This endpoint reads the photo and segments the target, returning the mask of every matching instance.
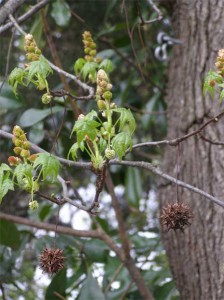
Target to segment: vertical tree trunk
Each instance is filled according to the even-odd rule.
[[[167,101],[168,105],[168,138],[176,138],[196,129],[210,117],[220,112],[223,108],[218,99],[212,100],[209,96],[204,97],[202,93],[203,80],[206,73],[210,68],[215,68],[214,64],[218,49],[224,48],[224,0],[179,0],[173,2],[173,25],[175,36],[182,41],[182,45],[174,47],[169,69],[169,77]],[[207,200],[186,190],[179,189],[179,200],[189,203],[192,208],[194,215],[191,226],[183,232],[170,232],[162,234],[174,278],[182,300],[224,300],[224,211]],[[189,139],[181,144],[180,159],[180,179],[200,188],[220,199],[224,199],[224,146],[213,145],[204,141],[197,136]],[[175,186],[164,182],[160,182],[159,191],[159,198],[161,202],[161,206],[176,200],[176,193]],[[224,141],[224,120],[220,119],[216,124],[209,125],[204,132],[205,136],[211,139]],[[164,171],[175,176],[175,147],[166,146],[163,167]]]

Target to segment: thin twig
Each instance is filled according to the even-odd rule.
[[[35,5],[27,12],[23,15],[18,18],[17,21],[19,24],[23,22],[31,17],[42,8],[47,5],[50,1],[51,0],[42,0],[42,1]],[[0,33],[1,33],[15,26],[13,22],[10,22],[2,26],[0,26]],[[18,0],[17,1],[18,3]]]
[[[123,161],[115,160],[110,162],[110,164],[114,164],[130,166],[134,167],[141,168],[148,170],[157,175],[171,182],[196,193],[203,196],[207,199],[220,206],[224,208],[224,201],[220,200],[213,196],[200,189],[180,180],[177,181],[176,178],[169,175],[165,173],[161,170],[150,163],[141,161]]]

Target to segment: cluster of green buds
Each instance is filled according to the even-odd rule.
[[[223,78],[224,76],[224,49],[220,49],[218,52],[218,54],[215,65],[218,70],[218,72]]]
[[[36,159],[37,155],[35,154],[30,155],[30,144],[26,137],[26,135],[20,126],[16,125],[13,129],[13,136],[12,141],[15,146],[13,150],[17,157],[13,156],[10,156],[8,159],[9,164],[12,166],[16,166],[21,163],[21,158],[25,161],[29,160],[28,161],[32,162]]]
[[[109,104],[111,108],[115,108],[115,103],[110,103],[112,98],[112,94],[111,89],[112,89],[112,85],[109,80],[109,78],[106,72],[102,69],[100,69],[97,73],[97,84],[96,97],[98,108],[101,110],[106,110]]]
[[[29,203],[29,208],[34,211],[35,210],[37,210],[39,206],[39,203],[35,200],[31,200]]]
[[[93,41],[91,33],[89,31],[85,31],[82,35],[83,36],[84,50],[85,56],[85,60],[90,62],[94,61],[95,57],[97,53],[96,48],[96,43]]]
[[[26,53],[26,56],[29,61],[35,61],[39,60],[41,54],[41,50],[38,48],[36,43],[34,39],[32,34],[27,34],[25,37],[25,44],[24,48]]]

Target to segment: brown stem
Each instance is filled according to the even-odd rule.
[[[59,233],[68,235],[76,237],[85,237],[96,238],[101,240],[105,242],[105,243],[109,248],[115,252],[121,261],[124,261],[124,257],[123,252],[116,244],[110,236],[108,235],[100,229],[96,230],[78,230],[62,226],[58,226],[57,228],[57,232]],[[32,221],[28,219],[21,217],[16,216],[0,212],[0,219],[5,220],[7,220],[16,223],[21,224],[40,229],[43,229],[47,231],[55,231],[55,226],[56,225],[43,222]]]
[[[106,185],[112,199],[112,206],[113,206],[118,224],[118,228],[120,237],[121,238],[122,246],[125,255],[124,264],[129,272],[131,277],[136,284],[138,288],[140,293],[145,300],[152,300],[154,299],[145,283],[139,270],[136,266],[135,263],[130,254],[130,242],[125,228],[125,224],[122,215],[120,207],[118,200],[114,191],[114,187],[112,179],[109,173],[108,173],[105,180]]]

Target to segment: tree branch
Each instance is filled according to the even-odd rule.
[[[17,21],[19,24],[23,22],[29,18],[46,5],[51,1],[49,0],[42,0],[37,4],[33,6],[30,10],[23,15],[18,18]],[[8,22],[7,24],[0,26],[0,34],[5,31],[13,27],[15,27],[14,26],[13,22]],[[15,1],[18,2],[20,1]],[[7,16],[8,17],[9,13]]]
[[[119,248],[113,240],[113,239],[100,229],[94,230],[78,230],[67,227],[61,226],[57,226],[57,234],[58,233],[64,234],[76,237],[80,237],[95,238],[99,239],[105,242],[109,248],[115,252],[121,261],[125,260],[124,259],[123,251]],[[48,231],[54,231],[56,230],[56,226],[53,224],[51,224],[44,222],[31,221],[31,220],[25,218],[12,215],[0,212],[0,219],[9,221],[20,224],[27,225],[27,226],[45,230]]]
[[[7,18],[8,18],[9,14],[13,14],[26,0],[8,0],[5,5],[0,9],[0,24],[3,24]]]
[[[148,170],[157,175],[165,179],[178,185],[202,196],[203,196],[209,200],[220,206],[224,208],[224,202],[220,200],[200,189],[175,178],[165,173],[158,168],[154,166],[150,163],[141,161],[124,161],[114,160],[109,163],[112,165],[114,164],[123,165],[141,168]]]
[[[192,191],[203,196],[209,200],[224,208],[224,202],[207,193],[200,189],[184,182],[179,180],[178,181],[173,177],[165,173],[150,163],[141,161],[120,161],[116,159],[109,161],[109,165],[118,165],[116,164],[123,165],[133,167],[143,168],[148,170],[157,175],[169,181],[179,185]],[[76,162],[65,159],[55,156],[60,162],[66,165],[71,166],[82,168],[86,169],[91,170],[92,165],[91,161],[90,163],[84,162]],[[0,130],[0,136],[2,136],[6,138],[12,139],[13,135],[2,130]],[[36,151],[39,152],[46,152],[46,151],[39,147],[31,143],[31,148]],[[173,140],[174,141],[178,139]]]

